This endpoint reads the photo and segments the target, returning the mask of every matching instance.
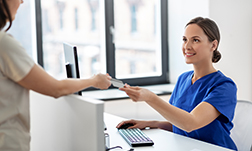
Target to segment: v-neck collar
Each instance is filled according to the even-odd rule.
[[[191,73],[190,80],[189,79],[190,82],[191,87],[192,85],[196,85],[194,84],[199,82],[197,81],[201,81],[203,79],[207,78],[208,76],[221,72],[218,70],[215,72],[213,72],[202,77],[198,79],[193,83],[192,84],[192,79],[194,75],[194,71]]]

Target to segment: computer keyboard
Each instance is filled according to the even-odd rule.
[[[127,143],[133,147],[144,146],[150,146],[154,145],[154,142],[145,134],[138,128],[133,128],[131,129],[118,129],[119,132],[121,136],[125,139]]]

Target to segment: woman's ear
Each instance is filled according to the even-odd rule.
[[[218,41],[216,40],[215,39],[212,43],[212,51],[216,50],[218,46]]]

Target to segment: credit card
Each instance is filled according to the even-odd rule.
[[[113,78],[112,77],[111,82],[114,87],[123,88],[124,87],[124,83],[121,81]]]

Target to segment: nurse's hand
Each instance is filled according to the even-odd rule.
[[[128,96],[135,102],[140,101],[145,101],[147,102],[153,100],[150,98],[154,98],[152,97],[157,95],[147,89],[143,88],[136,86],[138,87],[131,87],[130,85],[126,84],[125,84],[124,88],[120,88],[119,90],[125,91]]]
[[[130,124],[134,125],[127,128],[131,129],[129,128],[134,128],[145,129],[147,127],[154,128],[154,124],[152,123],[155,123],[151,121],[147,121],[133,120],[125,120],[127,121],[123,121],[119,123],[116,127],[117,128],[119,128],[125,124]]]

